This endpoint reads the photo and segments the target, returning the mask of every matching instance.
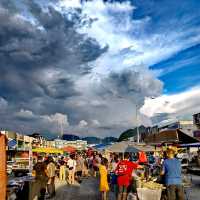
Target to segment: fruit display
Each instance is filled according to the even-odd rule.
[[[143,187],[141,188],[146,188],[154,190],[161,189],[163,188],[163,185],[152,181],[145,182],[143,181],[141,185]]]

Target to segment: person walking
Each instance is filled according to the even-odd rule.
[[[76,164],[76,177],[78,182],[81,183],[82,172],[84,167],[84,161],[82,156],[81,155],[77,155]]]
[[[125,152],[124,159],[119,162],[116,168],[115,172],[118,177],[117,176],[118,191],[117,200],[126,200],[127,198],[128,193],[128,189],[131,183],[132,178],[132,174],[133,170],[138,168],[138,164],[133,162],[130,162],[129,159],[129,154]]]
[[[76,166],[75,155],[70,155],[70,157],[68,161],[67,160],[68,174],[68,182],[70,185],[74,185],[75,181],[75,176]]]
[[[101,193],[101,200],[107,200],[109,188],[108,181],[108,174],[107,170],[108,164],[108,160],[106,158],[102,158],[101,162],[102,163],[98,165],[99,169],[100,179],[100,184],[99,188]]]
[[[163,166],[162,170],[161,175],[164,175],[164,181],[166,185],[167,189],[167,194],[168,200],[184,200],[184,195],[182,183],[181,172],[181,163],[178,159],[174,157],[175,153],[173,149],[168,149],[167,152],[167,160],[166,158],[163,162]]]
[[[84,177],[88,177],[88,169],[89,171],[88,161],[86,157],[84,157],[83,160],[84,164],[83,165],[82,176]]]
[[[50,199],[51,198],[55,196],[55,183],[56,169],[56,165],[55,165],[52,157],[48,157],[47,173],[48,176],[47,189]]]
[[[111,165],[110,168],[111,168],[110,170],[111,184],[111,190],[114,191],[116,197],[117,195],[117,176],[115,172],[116,169],[119,162],[118,156],[116,154],[110,164]]]
[[[66,179],[66,168],[64,159],[63,156],[59,162],[60,165],[59,176],[60,181],[65,181]]]
[[[42,156],[38,156],[37,162],[34,166],[33,168],[35,175],[35,184],[37,188],[38,200],[43,200],[45,199],[46,187],[48,179],[47,174],[47,167],[45,163],[44,164]]]

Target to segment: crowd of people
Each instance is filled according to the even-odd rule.
[[[81,178],[88,175],[88,170],[86,157],[85,156],[84,158],[82,154],[72,154],[68,156],[51,156],[45,157],[39,156],[37,157],[37,161],[33,168],[33,174],[37,183],[37,188],[40,200],[44,200],[45,199],[54,197],[56,193],[55,192],[55,178],[58,177],[60,181],[66,181],[66,183],[70,185],[79,184],[81,183]],[[46,191],[48,194],[48,196],[46,196]]]
[[[93,176],[94,177],[98,177],[99,181],[99,190],[101,194],[101,200],[109,200],[108,194],[110,190],[115,194],[117,200],[127,200],[129,192],[136,193],[136,189],[134,187],[133,180],[135,175],[135,171],[140,170],[144,171],[143,176],[147,178],[150,174],[155,173],[156,165],[160,170],[158,174],[162,179],[162,183],[166,185],[166,196],[168,200],[183,200],[184,196],[181,179],[181,164],[179,160],[174,157],[174,151],[170,148],[162,158],[149,153],[148,157],[144,152],[139,152],[136,159],[128,153],[125,153],[122,157],[118,154],[113,154],[106,156],[96,152],[93,152],[89,154],[81,152],[82,153],[75,153],[68,156],[53,157],[49,156],[45,158],[38,156],[37,162],[34,166],[34,170],[40,196],[39,199],[42,200],[46,198],[44,194],[48,193],[48,198],[51,198],[55,196],[55,177],[58,177],[60,181],[66,181],[68,185],[81,184],[83,177]]]

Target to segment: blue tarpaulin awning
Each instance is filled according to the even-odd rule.
[[[106,149],[104,148],[110,145],[111,144],[98,144],[92,147],[95,149],[100,150]]]
[[[188,144],[181,144],[180,147],[200,147],[200,142],[196,143],[192,143]]]

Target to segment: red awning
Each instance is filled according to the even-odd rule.
[[[63,149],[63,151],[68,153],[72,153],[76,151],[76,148],[72,146],[65,146]]]

